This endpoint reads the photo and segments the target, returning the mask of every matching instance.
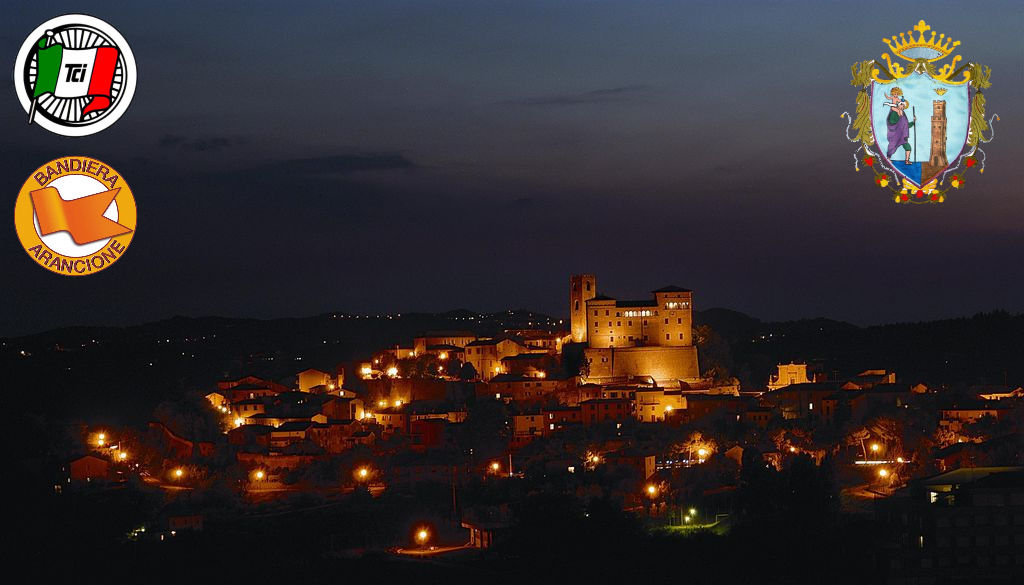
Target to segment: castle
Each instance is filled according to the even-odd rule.
[[[583,353],[590,363],[587,382],[608,383],[635,377],[650,377],[662,387],[679,387],[681,382],[696,382],[699,378],[696,348],[692,339],[692,290],[670,286],[653,291],[654,298],[646,300],[619,300],[598,294],[596,278],[593,274],[577,274],[570,278],[570,298],[571,334],[573,342],[588,344]]]
[[[933,112],[931,120],[931,134],[930,155],[927,162],[922,163],[922,181],[926,181],[946,167],[948,163],[946,152],[947,133],[946,102],[942,100],[933,100]]]

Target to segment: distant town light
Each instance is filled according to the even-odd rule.
[[[392,366],[388,368],[386,372],[389,377],[396,377],[398,374],[398,368],[394,366]]]
[[[366,467],[362,467],[357,470],[357,475],[360,480],[364,480],[368,477],[369,473],[369,469]]]
[[[490,464],[490,468],[493,473],[498,473],[500,470],[500,465],[501,464],[496,461],[495,461]]]
[[[421,545],[425,545],[428,540],[430,535],[429,531],[425,528],[422,528],[417,531],[416,535],[416,539],[417,543]]]
[[[403,401],[401,400],[395,400],[394,402],[394,406],[397,408],[402,406],[403,405]]]
[[[364,376],[370,376],[372,373],[372,368],[368,366],[365,366],[361,368],[361,374]]]
[[[876,452],[879,451],[880,447],[879,444],[875,443],[872,443],[870,447],[870,448],[872,452]]]
[[[884,468],[882,468],[878,470],[878,475],[883,478],[888,476],[889,474],[888,470]]]
[[[128,457],[128,453],[124,451],[120,451],[118,455],[118,458],[123,461],[127,459]]]
[[[689,511],[689,515],[692,516],[696,516],[697,512],[698,511],[694,508],[690,508]]]
[[[665,410],[667,412],[672,412],[673,410],[673,406],[671,405],[666,405]]]
[[[657,487],[653,484],[648,484],[646,488],[646,491],[649,497],[656,497],[658,491]]]
[[[234,419],[234,423],[236,427],[240,427],[244,422],[244,420],[240,417]]]
[[[258,480],[263,480],[265,476],[265,474],[263,470],[257,470],[254,474],[255,479]]]
[[[384,400],[380,400],[379,402],[378,400],[378,405],[380,408],[384,408],[387,406],[387,402]]]
[[[697,452],[700,459],[701,458],[702,459],[706,457],[708,453],[708,450],[704,448],[699,448]]]
[[[175,478],[179,478],[183,477],[185,471],[181,468],[176,468],[173,472],[173,474]]]
[[[444,360],[448,359],[448,353],[446,352],[440,352],[439,356],[438,356],[440,360]]]

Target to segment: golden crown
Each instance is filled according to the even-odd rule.
[[[874,80],[881,83],[887,83],[906,77],[914,72],[927,73],[939,81],[958,85],[968,82],[971,74],[963,68],[957,69],[961,56],[957,55],[944,65],[936,69],[935,62],[950,56],[961,43],[932,30],[929,38],[924,34],[932,28],[921,19],[911,30],[882,40],[897,57],[914,64],[906,69],[897,62],[893,63],[889,53],[882,53],[881,57],[885,63],[885,77],[880,76],[879,68],[873,68],[871,74]],[[963,72],[961,81],[952,80],[953,74]],[[884,65],[876,60],[875,65]]]
[[[899,34],[883,40],[894,54],[908,61],[915,61],[922,59],[929,61],[935,61],[946,57],[954,51],[956,47],[960,45],[960,41],[953,41],[951,37],[947,37],[943,34],[938,34],[933,29],[930,36],[926,38],[925,33],[932,29],[924,20],[920,20],[918,24],[914,26],[912,30]],[[913,49],[926,49],[935,53],[930,57],[909,57],[904,54]],[[914,31],[918,31],[918,37],[914,39]]]

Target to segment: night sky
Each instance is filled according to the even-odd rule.
[[[0,335],[15,335],[75,324],[127,325],[181,314],[258,317],[301,316],[330,311],[375,312],[438,311],[462,307],[485,311],[519,307],[564,315],[571,272],[595,272],[603,293],[646,299],[648,291],[670,283],[693,288],[697,309],[721,305],[770,320],[825,316],[864,324],[958,316],[999,308],[1024,312],[1024,44],[1024,2],[555,2],[412,1],[230,2],[16,2],[4,4],[0,62],[11,68],[24,37],[45,20],[66,12],[88,12],[113,24],[129,40],[140,69],[132,108],[111,128],[88,138],[65,138],[29,125],[10,84],[0,95],[0,172],[11,208],[21,185],[35,167],[64,155],[92,155],[116,167],[131,186],[140,208],[137,234],[125,257],[109,270],[80,279],[57,276],[33,264],[19,245],[10,215],[0,248],[3,283]],[[841,112],[855,109],[849,66],[887,50],[881,38],[907,30],[920,19],[961,42],[959,55],[993,67],[988,112],[1002,115],[988,153],[988,169],[940,206],[896,206],[865,172],[855,173]]]

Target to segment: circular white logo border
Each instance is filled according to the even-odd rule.
[[[23,43],[15,61],[13,77],[17,95],[26,114],[30,111],[32,101],[29,96],[22,80],[23,69],[32,49],[47,30],[51,30],[57,27],[77,24],[91,26],[101,31],[114,41],[124,59],[125,67],[125,85],[119,98],[115,110],[91,124],[80,126],[66,126],[37,115],[32,123],[56,134],[73,137],[87,136],[100,132],[115,123],[129,107],[135,92],[137,79],[137,68],[134,56],[126,40],[113,26],[98,18],[82,14],[65,14],[46,21],[33,30]]]

